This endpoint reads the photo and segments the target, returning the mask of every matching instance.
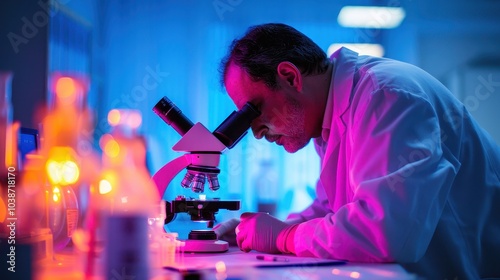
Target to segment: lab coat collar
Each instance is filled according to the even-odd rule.
[[[329,144],[338,144],[342,135],[344,134],[346,125],[342,117],[349,107],[351,98],[354,75],[358,58],[358,53],[344,47],[342,47],[331,55],[330,60],[332,61],[333,65],[332,77],[322,127],[322,139]]]

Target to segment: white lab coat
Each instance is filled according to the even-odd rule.
[[[430,279],[475,279],[489,277],[500,277],[500,148],[477,124],[461,103],[438,81],[417,67],[388,59],[363,56],[343,47],[332,55],[334,70],[324,119],[322,136],[314,140],[323,164],[317,187],[317,197],[311,206],[301,213],[288,217],[304,221],[297,227],[294,244],[297,255],[341,259],[356,262],[398,262],[409,271]]]

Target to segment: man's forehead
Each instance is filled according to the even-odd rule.
[[[231,63],[228,67],[225,79],[225,86],[228,93],[231,98],[239,110],[252,98],[252,93],[256,83],[252,81],[249,76],[244,69],[233,63]]]

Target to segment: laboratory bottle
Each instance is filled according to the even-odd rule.
[[[47,102],[43,117],[38,127],[40,138],[40,147],[36,154],[42,157],[44,162],[40,169],[41,177],[45,179],[43,187],[48,196],[47,203],[48,225],[52,232],[54,241],[54,251],[61,251],[69,245],[80,219],[80,207],[77,195],[81,185],[87,178],[86,169],[93,164],[84,164],[83,159],[93,158],[88,155],[80,155],[78,149],[82,131],[88,131],[90,124],[90,115],[88,111],[83,105],[87,87],[74,75],[53,74],[51,76]]]
[[[134,277],[134,279],[147,279],[151,276],[150,241],[157,232],[152,232],[151,223],[159,213],[160,198],[145,166],[145,149],[144,142],[139,135],[122,128],[115,127],[108,140],[113,145],[117,148],[114,152],[113,148],[105,149],[103,159],[104,172],[107,172],[111,189],[108,196],[110,205],[110,209],[105,220],[104,272],[104,276],[109,279],[119,276],[124,277]]]

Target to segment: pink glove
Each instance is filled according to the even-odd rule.
[[[240,223],[239,219],[234,218],[221,223],[220,223],[213,228],[213,230],[217,236],[218,239],[221,240],[227,241],[229,245],[233,246],[237,246],[236,240],[236,236],[235,229],[238,225]]]
[[[289,232],[289,229],[294,226],[289,225],[266,213],[243,213],[240,218],[240,223],[236,228],[236,240],[239,247],[242,251],[248,252],[254,250],[266,253],[276,253],[285,252],[285,241]]]

